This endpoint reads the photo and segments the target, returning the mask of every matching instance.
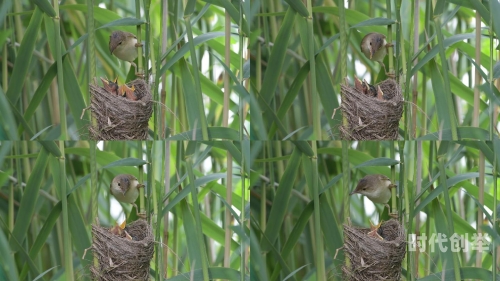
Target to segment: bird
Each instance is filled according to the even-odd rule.
[[[378,33],[374,32],[366,35],[362,40],[360,46],[361,51],[363,52],[366,57],[373,61],[380,63],[384,68],[386,75],[388,73],[384,64],[383,61],[387,53],[387,48],[394,45],[391,43],[387,43],[385,35]]]
[[[366,176],[359,181],[354,191],[352,191],[349,195],[357,194],[361,194],[367,197],[374,203],[382,203],[390,210],[388,203],[391,197],[391,188],[396,187],[389,178],[383,175],[377,174],[374,174]]]
[[[115,235],[120,237],[125,238],[128,240],[133,240],[133,239],[128,233],[125,229],[126,223],[126,219],[122,224],[118,225],[118,223],[115,223],[115,226],[110,228],[109,231],[111,233]]]
[[[135,93],[135,88],[133,84],[132,87],[129,87],[125,84],[123,84],[123,85],[119,87],[118,92],[120,96],[123,96],[130,100],[137,101],[138,99]]]
[[[108,92],[114,95],[118,95],[118,88],[117,79],[116,77],[113,81],[100,77],[100,78],[103,83],[104,89]]]
[[[376,96],[376,87],[370,84],[364,79],[363,81],[363,85],[366,90],[365,89],[365,94],[366,94],[373,97]]]
[[[143,44],[138,41],[136,36],[132,33],[119,30],[113,32],[110,36],[109,46],[110,52],[118,58],[122,60],[127,61],[132,64],[135,68],[135,72],[137,76],[143,76],[137,70],[137,66],[134,62],[138,55],[137,48],[142,46]]]
[[[361,86],[364,94],[374,97],[375,97],[380,100],[384,100],[386,97],[378,84],[375,88],[375,86],[370,84],[364,79]],[[354,85],[357,87],[360,87],[358,86]]]
[[[139,195],[139,188],[144,187],[144,184],[140,184],[135,176],[128,174],[122,174],[115,176],[110,185],[110,191],[113,196],[119,201],[125,203],[129,203],[136,207],[136,215],[142,218],[145,218],[145,215],[138,212],[138,208],[135,202]]]
[[[382,100],[385,98],[385,97],[379,85],[377,87],[377,96],[376,94],[377,99]]]
[[[371,220],[370,221],[370,231],[366,234],[369,236],[371,236],[378,239],[383,240],[385,239],[380,235],[379,230],[381,225],[383,221],[380,221],[379,224],[375,225],[373,224]]]
[[[355,80],[354,78],[354,86],[357,91],[362,93],[365,94],[366,94],[366,86],[364,84],[358,77],[354,76]]]

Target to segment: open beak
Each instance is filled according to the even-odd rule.
[[[108,80],[101,77],[100,78],[103,83],[103,85],[108,86],[109,86],[109,84]]]

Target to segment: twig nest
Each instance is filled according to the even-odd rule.
[[[397,220],[392,219],[382,224],[378,230],[379,238],[368,234],[372,229],[356,228],[344,224],[344,251],[351,262],[350,268],[344,265],[342,269],[344,276],[344,280],[355,281],[353,280],[375,281],[388,280],[395,281],[401,279],[401,265],[406,253],[406,246],[405,233],[403,228]]]
[[[125,227],[125,231],[131,237],[127,238],[122,235],[113,234],[108,228],[104,228],[100,226],[92,225],[93,243],[91,248],[98,261],[98,267],[92,266],[90,268],[93,280],[107,281],[110,280],[149,280],[150,262],[153,256],[154,248],[154,237],[151,228],[147,222],[143,220],[138,220]]]
[[[388,79],[374,86],[376,89],[379,85],[384,97],[380,99],[375,96],[365,94],[350,85],[341,85],[342,101],[341,108],[344,116],[347,120],[348,126],[340,126],[341,139],[354,140],[398,140],[399,122],[402,116],[403,108],[403,99],[400,86],[392,79]]]
[[[89,126],[89,130],[91,139],[98,140],[144,140],[148,139],[148,122],[152,114],[153,103],[149,85],[143,79],[137,79],[128,83],[127,86],[131,88],[136,88],[133,92],[137,99],[136,101],[108,92],[105,88],[92,84],[90,85],[91,95],[91,109],[93,116],[96,120],[97,124]]]

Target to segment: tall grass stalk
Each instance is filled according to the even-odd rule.
[[[451,237],[452,234],[455,233],[454,222],[452,216],[451,202],[449,194],[447,181],[446,177],[446,173],[445,164],[447,152],[449,148],[449,142],[445,141],[442,141],[439,146],[437,154],[437,160],[439,167],[440,174],[439,181],[443,189],[443,196],[445,204],[446,213],[447,233],[447,237]],[[457,253],[451,253],[452,259],[453,264],[448,266],[453,267],[454,279],[457,281],[461,280],[460,267]],[[443,65],[447,62],[443,61]],[[438,30],[440,28],[436,25]]]
[[[60,139],[63,140],[67,139],[67,132],[66,109],[66,104],[65,93],[63,83],[64,79],[63,72],[63,67],[61,45],[62,44],[61,39],[59,5],[57,0],[52,3],[54,3],[54,10],[56,11],[56,15],[54,19],[54,37],[55,41],[54,43],[55,49],[54,54],[56,58],[57,68],[57,80],[59,100],[59,106],[60,122],[61,132]]]
[[[59,177],[58,183],[61,188],[60,193],[62,204],[63,215],[62,218],[63,226],[64,262],[65,272],[65,276],[67,280],[74,280],[73,259],[73,255],[71,239],[72,235],[70,234],[69,227],[69,218],[68,203],[66,194],[68,193],[67,187],[66,172],[66,167],[64,141],[59,141],[59,148],[61,153],[61,157],[59,159]]]
[[[493,206],[499,206],[498,199],[498,182],[499,166],[499,162],[498,153],[495,153],[494,157],[493,166],[493,172],[494,170],[493,177]],[[500,245],[495,245],[498,247],[493,247],[492,252],[492,256],[493,264],[498,263],[499,259],[499,255]],[[499,152],[500,146],[500,141],[496,139],[493,143],[494,150]],[[493,221],[498,221],[498,208],[494,208],[492,218]],[[497,276],[498,269],[494,266],[492,268],[492,275]],[[498,232],[499,234],[500,226],[497,225],[496,230],[494,227],[494,231]]]
[[[226,208],[225,211],[225,241],[224,262],[224,266],[229,268],[230,262],[230,243],[232,235],[231,224],[231,219],[232,221],[230,210]],[[223,115],[222,126],[226,127],[228,126],[229,110],[229,98],[231,86],[230,83],[230,77],[228,71],[224,71],[224,94]],[[225,64],[230,67],[231,39],[231,19],[228,11],[225,11]],[[229,154],[226,160],[226,164],[228,168],[226,172],[226,200],[229,205],[232,205],[232,158]]]

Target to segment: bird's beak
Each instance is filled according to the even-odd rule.
[[[108,80],[105,79],[101,77],[100,78],[104,85],[109,85],[109,84]]]
[[[142,188],[146,186],[143,184],[137,184],[137,188]]]
[[[370,50],[370,61],[372,59],[374,54],[375,54],[376,50],[375,51],[373,47],[371,47]]]
[[[353,191],[349,194],[350,196],[356,193],[355,189],[354,191]]]
[[[389,186],[389,188],[395,188],[398,186],[396,184],[392,184],[392,182]]]

